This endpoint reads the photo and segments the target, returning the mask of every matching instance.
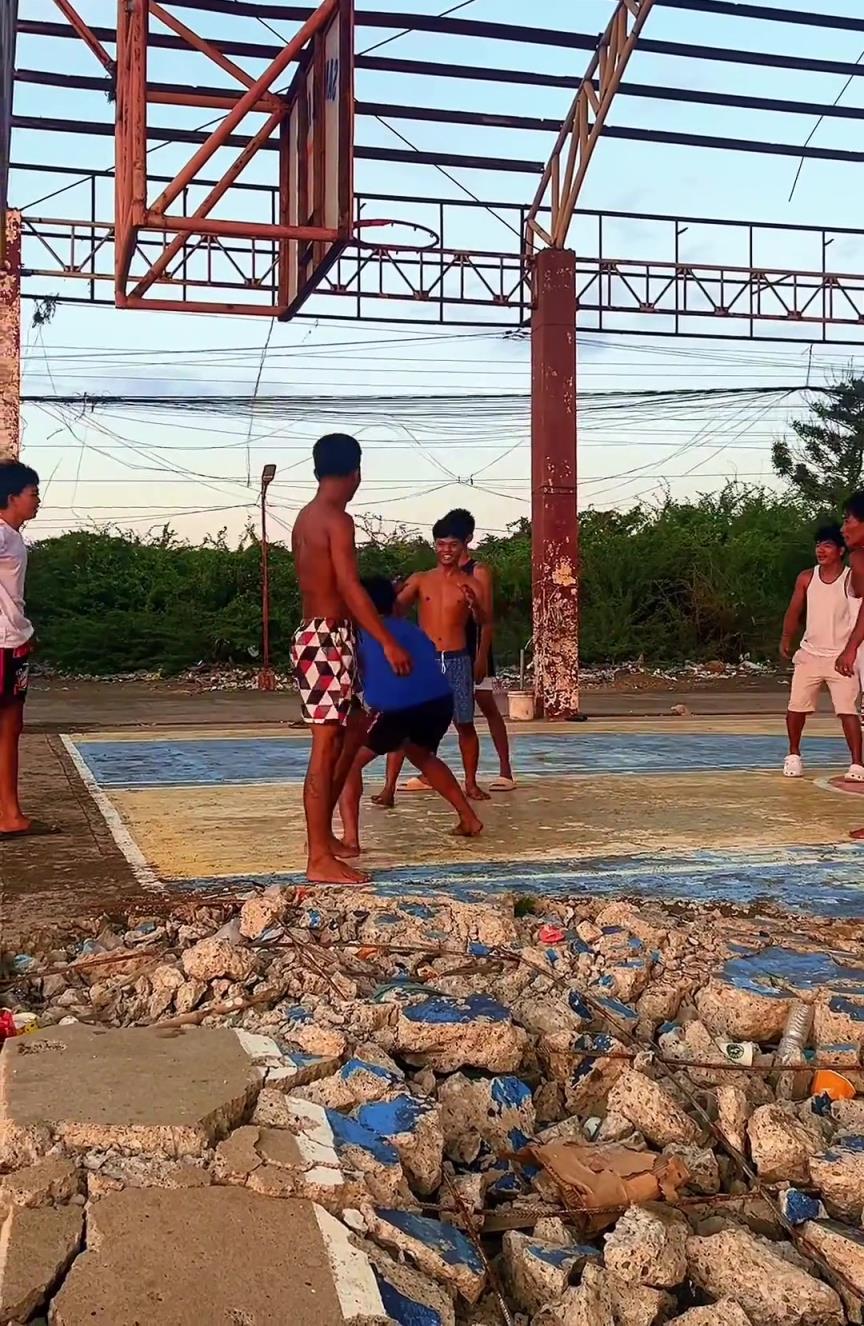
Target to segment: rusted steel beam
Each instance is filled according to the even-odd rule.
[[[527,254],[535,253],[539,243],[558,249],[565,246],[579,194],[587,169],[628,63],[655,0],[617,0],[615,10],[592,58],[558,136],[527,215],[524,240]],[[547,209],[551,210],[551,224],[547,231],[545,215],[542,225],[538,217]]]
[[[579,532],[577,508],[576,391],[576,316],[575,257],[572,252],[549,249],[538,254],[535,263],[531,341],[532,575],[535,689],[541,712],[546,718],[571,720],[579,716],[579,647],[578,640]]]
[[[180,37],[187,45],[205,55],[220,68],[248,89],[252,87],[255,81],[246,71],[232,61],[212,42],[198,35],[154,0],[149,1],[150,14]],[[265,93],[260,99],[260,103],[271,112],[278,110],[281,104],[280,99],[275,94]]]
[[[21,275],[20,216],[19,212],[9,211],[6,215],[5,261],[0,266],[0,461],[17,457],[20,445],[20,279]]]
[[[83,40],[97,60],[109,74],[113,76],[115,64],[103,45],[92,29],[79,15],[69,0],[53,0],[78,36]]]

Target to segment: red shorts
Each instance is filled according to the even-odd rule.
[[[0,648],[0,707],[15,703],[23,703],[27,695],[29,680],[29,662],[33,647],[28,643],[14,648]]]

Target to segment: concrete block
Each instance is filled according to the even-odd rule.
[[[231,1184],[245,1184],[250,1174],[264,1163],[257,1147],[260,1129],[250,1124],[236,1129],[216,1147],[213,1163],[213,1175],[218,1181]]]
[[[663,1148],[663,1155],[679,1157],[686,1166],[690,1176],[686,1185],[694,1194],[713,1195],[720,1191],[721,1181],[717,1155],[711,1147],[700,1147],[693,1144],[674,1143]]]
[[[241,1028],[234,1028],[235,1033],[241,1045],[253,1064],[263,1069],[278,1068],[282,1065],[283,1059],[279,1044],[271,1037],[256,1033],[252,1033]]]
[[[282,1055],[280,1066],[268,1069],[265,1080],[268,1087],[273,1087],[289,1092],[324,1078],[332,1076],[338,1069],[341,1061],[339,1056],[315,1054],[280,1047]]]
[[[74,1150],[119,1148],[126,1151],[174,1156],[203,1154],[245,1116],[259,1091],[259,1077],[232,1030],[192,1028],[167,1034],[157,1028],[104,1029],[82,1025],[59,1027],[7,1041],[0,1059],[0,1155],[4,1139],[26,1136],[44,1139],[45,1132]]]
[[[403,1172],[397,1151],[385,1138],[369,1130],[356,1120],[307,1101],[264,1088],[252,1120],[261,1130],[256,1148],[266,1163],[249,1174],[248,1184],[254,1191],[273,1196],[305,1196],[315,1200],[330,1210],[341,1212],[345,1207],[362,1205],[370,1200],[394,1203],[403,1200]]]
[[[562,1075],[560,1079],[564,1085],[566,1110],[571,1114],[593,1114],[599,1109],[604,1113],[606,1097],[626,1067],[626,1059],[601,1057],[606,1053],[616,1055],[626,1052],[623,1043],[606,1032],[594,1034],[586,1033],[570,1040],[560,1066],[554,1065]],[[538,1048],[541,1058],[546,1058],[551,1070],[554,1062],[550,1054],[550,1048],[541,1044]]]
[[[384,1067],[355,1058],[349,1058],[335,1073],[298,1089],[294,1094],[330,1109],[351,1110],[356,1106],[369,1102],[378,1101],[398,1090],[402,1084],[401,1078]]]
[[[699,1127],[664,1088],[658,1083],[629,1068],[618,1079],[608,1097],[608,1110],[625,1116],[648,1140],[661,1147],[675,1143],[694,1143],[701,1136]]]
[[[546,1304],[558,1300],[571,1283],[576,1272],[584,1267],[587,1261],[601,1259],[598,1250],[590,1245],[567,1244],[563,1246],[515,1231],[507,1231],[503,1237],[502,1267],[505,1283],[510,1294],[519,1309],[532,1315]]]
[[[286,914],[287,908],[288,891],[277,886],[273,886],[244,903],[239,914],[239,925],[241,936],[250,939],[256,939],[269,929],[282,923]]]
[[[825,1135],[819,1119],[810,1111],[802,1112],[800,1116],[793,1105],[780,1103],[760,1106],[753,1113],[748,1124],[748,1136],[753,1162],[761,1178],[769,1182],[809,1183],[810,1175],[809,1163],[811,1157],[819,1153],[825,1145]]]
[[[840,1134],[828,1149],[810,1159],[810,1179],[818,1189],[832,1213],[860,1223],[864,1209],[864,1136]]]
[[[35,1208],[15,1205],[7,1214],[0,1229],[0,1323],[26,1322],[47,1300],[53,1288],[71,1263],[79,1249],[83,1235],[83,1212],[79,1205]]]
[[[690,1309],[675,1319],[678,1326],[752,1326],[751,1320],[739,1305],[730,1299],[724,1298],[709,1306]]]
[[[272,1202],[239,1188],[212,1187],[198,1192],[128,1191],[109,1195],[94,1205],[88,1220],[88,1248],[73,1265],[52,1305],[52,1326],[141,1326],[176,1326],[180,1322],[247,1323],[289,1319],[307,1326],[380,1326],[387,1318],[369,1260],[352,1244],[348,1230],[319,1207],[304,1201]]]
[[[518,1077],[511,1075],[484,1077],[455,1074],[440,1083],[438,1094],[445,1149],[449,1158],[459,1163],[472,1163],[478,1154],[480,1143],[485,1142],[494,1149],[520,1149],[534,1134],[536,1126],[535,1107],[530,1087]]]
[[[718,1127],[730,1145],[743,1154],[745,1150],[748,1121],[753,1107],[743,1087],[732,1085],[724,1085],[717,1089]]]
[[[715,976],[696,995],[696,1005],[700,1018],[712,1033],[737,1041],[753,1040],[763,1044],[777,1042],[783,1031],[791,1002],[790,997],[781,990],[767,986],[761,989],[751,982],[735,983]]]
[[[620,1281],[660,1289],[673,1289],[683,1281],[687,1272],[686,1243],[689,1227],[682,1221],[659,1207],[654,1208],[632,1207],[621,1216],[612,1231],[605,1236],[604,1262],[606,1266]]]
[[[854,1044],[861,1048],[864,1043],[864,995],[859,995],[826,991],[821,993],[815,1004],[813,1029],[815,1038],[818,1043],[844,1042]]]
[[[368,1103],[359,1109],[356,1116],[360,1124],[376,1135],[385,1138],[399,1155],[404,1172],[415,1191],[424,1197],[430,1194],[441,1185],[444,1142],[439,1109],[434,1101],[402,1093],[389,1100]]]
[[[45,1160],[34,1165],[0,1177],[0,1215],[12,1206],[39,1207],[68,1201],[82,1190],[82,1173],[71,1160],[58,1158]]]
[[[849,1321],[860,1325],[864,1316],[864,1232],[826,1220],[810,1220],[803,1226],[801,1232],[809,1248],[815,1249],[832,1269],[845,1278],[858,1292],[853,1294],[840,1279],[831,1279],[844,1302]]]
[[[612,1305],[612,1297],[608,1278],[603,1270],[590,1264],[585,1267],[580,1284],[575,1288],[568,1289],[558,1303],[544,1309],[534,1320],[531,1326],[550,1326],[554,1323],[563,1326],[615,1326]]]
[[[243,983],[257,971],[258,963],[256,954],[251,950],[225,939],[221,939],[214,935],[202,940],[184,952],[182,959],[183,968],[187,976],[206,982],[221,978]]]
[[[427,1065],[440,1073],[452,1072],[467,1065],[495,1072],[512,1072],[518,1069],[528,1043],[526,1031],[514,1025],[506,1008],[488,995],[473,994],[463,998],[433,997],[399,1008],[395,1031],[395,1048],[399,1055],[420,1066]]]
[[[381,1249],[367,1241],[362,1247],[371,1264],[387,1318],[398,1326],[455,1326],[456,1321],[453,1297],[433,1280],[403,1261],[397,1261]]]
[[[841,1302],[835,1291],[780,1255],[772,1244],[743,1229],[730,1229],[710,1236],[690,1238],[687,1243],[688,1275],[695,1285],[713,1298],[728,1298],[737,1303],[757,1326],[842,1326],[844,1315]]]
[[[439,1282],[458,1291],[469,1303],[476,1303],[486,1286],[486,1273],[484,1264],[473,1244],[461,1231],[443,1222],[400,1210],[377,1209],[364,1213],[365,1224],[371,1237],[384,1246],[405,1254],[423,1271]]]
[[[677,1304],[674,1296],[663,1290],[622,1280],[607,1270],[606,1281],[609,1289],[615,1326],[658,1326],[668,1320]]]
[[[791,1187],[780,1192],[778,1197],[779,1206],[782,1214],[790,1224],[797,1226],[809,1221],[824,1219],[828,1215],[821,1201],[795,1187]]]

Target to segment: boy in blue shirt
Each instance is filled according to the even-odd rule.
[[[377,757],[402,749],[430,785],[455,808],[460,818],[454,833],[466,837],[476,837],[484,828],[451,770],[437,755],[437,749],[453,719],[453,694],[431,640],[412,622],[393,616],[397,591],[386,577],[372,577],[361,582],[394,639],[411,655],[412,669],[407,675],[397,675],[390,666],[379,643],[362,630],[359,639],[359,658],[364,702],[371,715],[366,735],[350,772],[340,802],[344,844],[350,849],[359,849],[359,807],[363,789],[362,772],[365,766]]]

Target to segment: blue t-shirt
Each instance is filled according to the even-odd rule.
[[[364,701],[370,709],[385,712],[415,707],[450,694],[450,685],[442,670],[440,658],[428,636],[415,623],[396,617],[386,619],[387,629],[412,657],[413,665],[411,673],[405,676],[395,674],[387,660],[381,645],[364,631],[360,632],[359,653]]]

